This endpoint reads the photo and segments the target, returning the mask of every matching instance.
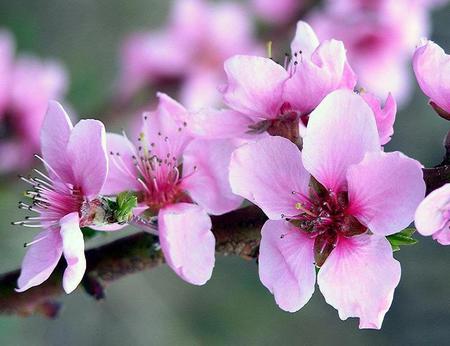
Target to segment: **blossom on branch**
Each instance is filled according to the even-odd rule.
[[[424,93],[430,98],[430,104],[436,111],[440,115],[450,121],[450,56],[438,45],[432,41],[424,40],[421,45],[416,51],[413,58],[413,66],[416,77],[420,87]]]
[[[430,236],[430,235],[442,245],[450,245],[450,182],[439,189],[432,191],[418,207],[415,216],[415,225],[419,233],[425,236]]]
[[[398,152],[386,153],[382,151],[373,113],[362,97],[347,90],[339,90],[331,93],[321,102],[311,115],[304,139],[302,152],[293,144],[284,138],[270,137],[240,147],[233,154],[230,166],[230,181],[233,191],[258,205],[270,219],[263,227],[259,259],[259,272],[262,283],[274,294],[277,303],[283,310],[295,312],[307,303],[314,291],[316,273],[314,266],[320,267],[317,278],[320,289],[328,303],[338,310],[340,318],[360,317],[360,328],[380,328],[384,317],[392,302],[394,290],[400,279],[400,264],[393,258],[391,246],[385,236],[400,232],[412,222],[415,210],[425,195],[425,185],[420,163]]]
[[[187,112],[181,105],[166,95],[160,93],[158,108],[153,112],[143,114],[141,133],[138,139],[133,143],[124,136],[113,134],[107,134],[107,147],[110,154],[110,169],[106,183],[102,191],[105,194],[114,194],[127,190],[137,192],[139,207],[135,214],[142,213],[143,218],[157,217],[157,232],[165,258],[169,266],[182,278],[191,284],[202,285],[211,277],[215,259],[215,240],[211,230],[211,221],[209,215],[219,215],[237,208],[243,199],[233,194],[228,181],[228,163],[235,146],[231,141],[223,140],[210,141],[194,139],[187,130],[186,116]]]
[[[98,207],[98,196],[106,179],[108,168],[108,158],[106,152],[106,134],[103,124],[96,120],[82,120],[73,127],[71,121],[61,105],[56,102],[50,102],[41,130],[41,143],[42,157],[36,156],[43,162],[48,174],[35,170],[39,177],[21,178],[32,186],[33,190],[26,193],[34,202],[30,205],[22,202],[18,203],[20,208],[36,212],[38,216],[28,217],[23,221],[14,222],[15,224],[30,227],[45,228],[29,243],[25,244],[27,251],[22,264],[21,274],[18,280],[18,292],[22,292],[45,281],[54,270],[63,254],[68,264],[63,277],[63,288],[68,293],[72,292],[82,280],[86,267],[83,235],[80,227],[93,225],[95,214],[91,212]]]

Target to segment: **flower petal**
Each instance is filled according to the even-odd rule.
[[[322,43],[313,54],[309,57],[302,54],[296,57],[291,67],[292,75],[285,83],[284,98],[294,109],[304,114],[311,112],[322,100],[325,96],[336,89],[348,87],[353,88],[357,80],[349,81],[353,75],[347,65],[345,49],[341,41],[330,40]]]
[[[243,198],[232,193],[229,181],[229,165],[232,153],[236,147],[231,140],[200,140],[198,139],[191,142],[187,147],[184,153],[183,160],[183,179],[182,183],[183,189],[187,191],[192,199],[197,203],[204,208],[207,213],[215,215],[219,215],[238,208],[242,202]]]
[[[450,220],[450,184],[447,184],[442,187],[433,191],[421,202],[416,211],[415,216],[415,225],[419,233],[425,236],[435,235],[445,243],[446,235],[450,235],[450,231],[448,227]],[[439,236],[435,233],[439,233]]]
[[[303,142],[303,163],[306,169],[320,182],[328,188],[336,192],[346,189],[346,171],[349,166],[360,162],[367,151],[379,151],[380,147],[378,134],[372,110],[360,96],[349,90],[343,89],[330,93],[310,115],[310,117]]]
[[[244,145],[233,152],[230,165],[230,182],[232,191],[258,205],[270,219],[281,219],[285,216],[297,215],[298,211],[294,205],[302,199],[301,194],[307,195],[310,176],[303,166],[302,161],[302,154],[295,144],[284,138],[271,136],[258,141]]]
[[[450,55],[446,54],[443,49],[432,41],[426,41],[423,45],[416,50],[413,59],[413,66],[416,77],[422,91],[443,110],[450,113],[450,78],[448,77],[450,74]]]
[[[22,263],[21,273],[17,283],[18,287],[15,291],[22,292],[30,288],[38,285],[47,280],[57,265],[62,253],[62,245],[61,238],[58,232],[53,229],[47,229],[36,235],[32,241],[37,241],[28,247],[27,251]]]
[[[77,212],[73,212],[63,217],[60,221],[61,228],[60,232],[62,239],[64,257],[66,258],[67,266],[63,276],[63,287],[66,293],[68,294],[75,290],[83,278],[86,268],[86,261],[84,251],[84,241],[82,233],[79,226],[79,217]]]
[[[203,285],[210,279],[214,265],[215,259],[215,239],[211,229],[211,219],[201,207],[193,204],[185,203],[179,203],[167,207],[160,210],[158,217],[160,242],[163,253],[168,264],[182,279],[192,284],[199,285]]]
[[[382,108],[379,100],[373,95],[364,91],[361,96],[367,103],[370,107],[374,113],[377,127],[380,139],[380,144],[383,145],[387,144],[390,140],[394,132],[393,126],[395,121],[397,106],[396,102],[391,93],[388,94],[384,107]]]
[[[359,163],[350,167],[347,172],[347,176],[349,200],[349,212],[356,217],[374,233],[381,235],[389,235],[400,231],[405,228],[413,221],[415,211],[425,195],[425,184],[423,179],[422,166],[419,162],[407,157],[399,152],[385,153],[380,151],[366,154],[365,158]]]
[[[106,135],[106,145],[109,156],[109,166],[107,178],[101,192],[103,194],[114,194],[129,190],[138,191],[141,189],[140,185],[137,180],[138,174],[132,158],[134,154],[134,146],[128,139],[121,135],[108,133]]]
[[[50,101],[48,105],[48,109],[42,125],[40,138],[41,142],[41,149],[43,157],[50,167],[49,170],[50,175],[57,175],[62,181],[73,181],[73,175],[69,161],[66,154],[66,150],[67,146],[73,126],[69,117],[61,105],[55,101]]]
[[[81,120],[73,129],[67,147],[67,154],[73,171],[74,179],[74,185],[81,187],[83,194],[87,196],[94,196],[100,192],[106,179],[108,168],[108,158],[106,152],[106,135],[104,125],[99,121],[90,119],[88,120]]]
[[[362,235],[350,238],[340,238],[337,246],[331,253],[319,271],[317,280],[321,291],[327,302],[338,310],[339,316],[342,320],[352,317],[359,317],[360,321],[359,328],[365,328],[380,329],[385,315],[391,305],[395,288],[399,282],[401,274],[400,263],[393,258],[391,246],[385,237],[373,235]]]
[[[309,300],[314,292],[315,280],[315,272],[313,248],[315,240],[310,238],[287,222],[279,220],[279,221],[268,220],[263,226],[259,257],[259,272],[260,280],[269,291],[274,294],[275,299],[280,308],[286,311],[293,312],[297,311],[305,305]]]
[[[313,53],[319,45],[319,41],[317,36],[310,25],[302,20],[297,23],[295,36],[291,44],[291,52],[294,57],[296,53],[297,54],[303,54],[307,57],[310,58]]]
[[[155,111],[150,112],[143,114],[143,126],[142,131],[145,136],[145,143],[142,145],[148,145],[153,155],[157,155],[160,159],[165,160],[167,156],[179,158],[184,149],[191,139],[189,133],[185,130],[188,114],[185,108],[176,101],[167,95],[162,93],[157,93],[159,102]]]
[[[218,110],[210,108],[206,108],[191,114],[190,113],[189,128],[197,137],[208,139],[220,139],[229,138],[244,137],[249,129],[250,125],[254,124],[254,120],[247,116],[239,112],[229,109],[222,109]]]
[[[288,76],[287,72],[282,66],[267,58],[252,56],[237,55],[225,61],[224,68],[228,78],[228,84],[224,91],[224,102],[231,108],[253,118],[258,118],[261,120],[271,118],[275,118],[278,114],[279,109],[282,104],[282,91],[283,85]]]

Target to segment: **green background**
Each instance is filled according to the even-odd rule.
[[[421,238],[418,245],[402,250],[395,255],[402,263],[402,279],[381,331],[362,331],[357,329],[357,319],[340,321],[336,311],[326,303],[318,290],[309,303],[299,312],[291,314],[278,309],[271,295],[259,282],[256,264],[236,258],[218,258],[212,279],[203,287],[190,286],[179,279],[165,266],[128,277],[112,285],[107,292],[107,299],[101,302],[94,301],[81,290],[62,298],[64,305],[60,317],[54,321],[38,316],[26,318],[0,316],[0,345],[231,345],[268,345],[279,344],[324,345],[335,344],[358,345],[431,345],[448,344],[450,337],[450,248],[441,246],[429,239]],[[108,0],[19,0],[11,1],[1,0],[0,5],[0,27],[10,28],[16,36],[19,52],[30,51],[42,56],[59,58],[66,64],[72,77],[68,100],[82,117],[102,117],[92,113],[111,95],[113,83],[118,72],[118,46],[128,32],[162,25],[171,2],[162,0],[136,0],[130,1]],[[400,150],[429,166],[439,163],[442,155],[441,142],[449,127],[445,121],[437,117],[427,105],[427,99],[416,89],[412,103],[398,114],[394,137],[387,147],[387,151]],[[0,272],[16,269],[20,264],[24,251],[22,244],[31,239],[35,231],[11,226],[10,221],[22,218],[15,206],[25,186],[13,180],[4,179],[0,184]],[[434,32],[433,39],[449,52],[450,48],[450,5],[433,13]],[[115,119],[116,123],[126,126],[125,120]]]

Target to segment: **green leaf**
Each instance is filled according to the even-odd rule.
[[[137,196],[133,192],[129,191],[124,191],[126,192],[118,193],[116,201],[117,205],[116,207],[115,214],[116,218],[119,223],[123,222],[127,222],[132,216],[132,211],[137,205]]]
[[[409,245],[413,245],[417,243],[418,241],[412,237],[412,236],[416,230],[413,228],[406,228],[400,232],[386,237],[387,239],[390,243],[393,249],[393,251],[397,251],[400,250],[400,246]]]

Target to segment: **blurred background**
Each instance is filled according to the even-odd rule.
[[[356,319],[340,321],[336,311],[326,303],[318,290],[309,303],[300,311],[294,314],[283,312],[277,307],[271,294],[260,284],[255,263],[235,258],[218,258],[212,279],[203,287],[189,286],[166,267],[129,276],[108,288],[106,301],[95,302],[81,290],[61,298],[64,305],[59,317],[53,321],[37,315],[25,318],[14,316],[0,316],[0,345],[7,345],[230,345],[265,345],[280,344],[322,345],[335,344],[358,345],[445,345],[450,338],[450,250],[429,239],[421,238],[418,245],[404,248],[395,255],[402,263],[402,279],[395,293],[393,305],[387,314],[381,331],[358,330]],[[178,86],[207,63],[207,71],[213,70],[214,64],[204,58],[211,45],[221,46],[222,38],[209,38],[189,44],[192,49],[185,61],[178,54],[183,54],[184,48],[177,47],[178,38],[170,29],[177,21],[172,1],[158,0],[85,0],[69,1],[47,0],[2,0],[0,4],[0,28],[8,30],[15,42],[16,56],[32,53],[42,59],[56,59],[65,72],[57,71],[59,91],[53,97],[63,100],[78,118],[94,117],[104,120],[109,129],[129,128],[130,118],[153,100],[153,92],[159,88],[177,96],[185,96]],[[386,151],[399,150],[429,166],[439,163],[442,157],[442,140],[448,129],[448,124],[433,112],[413,79],[408,79],[406,89],[400,91],[401,109],[398,113],[393,138]],[[244,52],[264,50],[265,42],[272,39],[275,58],[289,51],[289,43],[295,32],[295,23],[301,16],[316,21],[323,16],[337,25],[351,25],[336,21],[338,17],[349,18],[338,11],[362,11],[354,9],[336,9],[332,17],[323,1],[318,5],[310,1],[280,1],[288,10],[264,12],[264,1],[240,1],[238,6],[243,6],[242,18],[249,22],[240,28],[239,36],[252,35]],[[22,219],[24,215],[15,207],[25,188],[12,173],[27,173],[30,167],[18,167],[15,172],[8,172],[0,178],[0,273],[18,268],[25,251],[23,243],[30,240],[35,232],[9,225],[11,221]],[[436,7],[425,0],[406,0],[408,6],[395,21],[406,34],[426,35],[450,52],[450,5],[443,3]],[[175,69],[152,65],[146,71],[130,66],[127,56],[127,40],[134,32],[154,31],[172,45],[160,48],[166,53],[156,56]],[[0,143],[9,137],[10,121],[1,125]],[[148,79],[125,88],[135,70],[137,75]],[[391,87],[389,76],[382,76],[376,87]],[[400,57],[407,75],[412,75],[412,68],[407,58]],[[204,36],[213,31],[204,24],[194,32]],[[147,33],[150,47],[159,47],[160,42]],[[113,240],[117,235],[97,238],[96,243]],[[229,43],[231,54],[238,45],[232,38]],[[180,19],[189,19],[192,14],[184,11]],[[220,12],[210,20],[215,23],[221,19]],[[5,152],[0,149],[0,161],[6,160]],[[10,119],[13,109],[4,108]],[[416,14],[417,5],[424,11]],[[396,28],[388,28],[387,36]],[[22,158],[20,151],[13,155]],[[230,33],[238,35],[235,28]],[[417,14],[418,22],[412,23]],[[398,40],[393,46],[401,46]]]

